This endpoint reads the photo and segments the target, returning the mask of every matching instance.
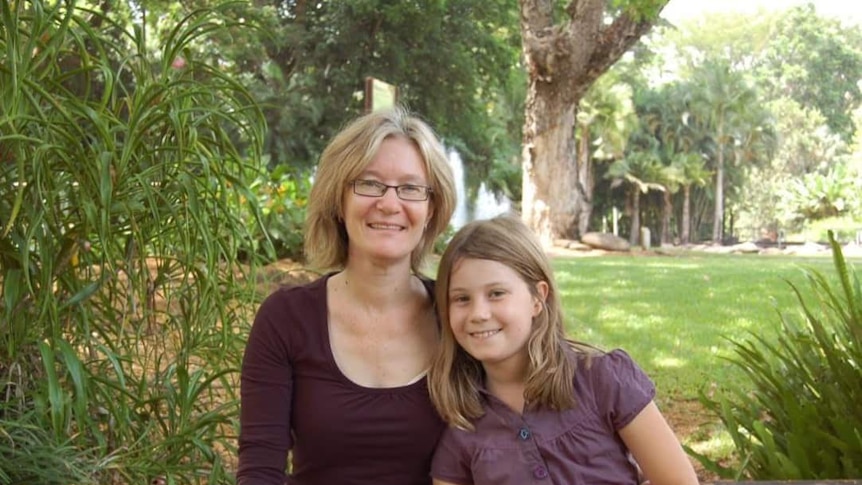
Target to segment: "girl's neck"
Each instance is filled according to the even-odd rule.
[[[527,370],[526,366],[520,366],[516,369],[502,369],[498,367],[493,367],[485,366],[485,384],[487,391],[500,400],[513,410],[519,414],[523,413],[525,405],[525,400],[524,396],[526,384]]]

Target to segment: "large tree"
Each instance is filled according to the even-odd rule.
[[[609,68],[650,29],[667,0],[641,0],[619,1],[597,0],[570,0],[562,11],[556,11],[554,0],[519,0],[522,43],[528,77],[528,85],[523,136],[523,178],[522,211],[524,218],[547,245],[554,239],[578,237],[579,220],[590,215],[584,202],[589,195],[579,181],[590,179],[579,174],[589,166],[579,166],[576,161],[574,130],[578,103],[595,80]]]

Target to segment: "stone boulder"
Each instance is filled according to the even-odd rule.
[[[622,238],[609,233],[593,232],[582,234],[581,241],[582,243],[594,248],[612,251],[630,251],[631,247],[630,243],[626,240]]]
[[[589,251],[593,249],[592,247],[585,244],[579,241],[566,239],[556,239],[553,243],[555,247],[577,251]]]

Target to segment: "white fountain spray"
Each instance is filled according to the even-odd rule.
[[[468,222],[467,203],[465,185],[465,174],[462,159],[456,150],[450,150],[448,153],[448,160],[453,172],[456,191],[457,202],[456,207],[451,220],[451,225],[457,230]]]

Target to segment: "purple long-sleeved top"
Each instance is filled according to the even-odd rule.
[[[365,388],[351,381],[339,370],[331,351],[327,322],[326,282],[329,275],[308,284],[276,291],[263,302],[255,318],[244,355],[241,377],[241,405],[239,449],[238,485],[365,485],[430,485],[430,463],[436,443],[445,426],[430,402],[425,377],[407,386],[392,388]],[[292,455],[291,473],[285,473],[289,450]],[[433,282],[425,281],[429,294],[433,297]]]

